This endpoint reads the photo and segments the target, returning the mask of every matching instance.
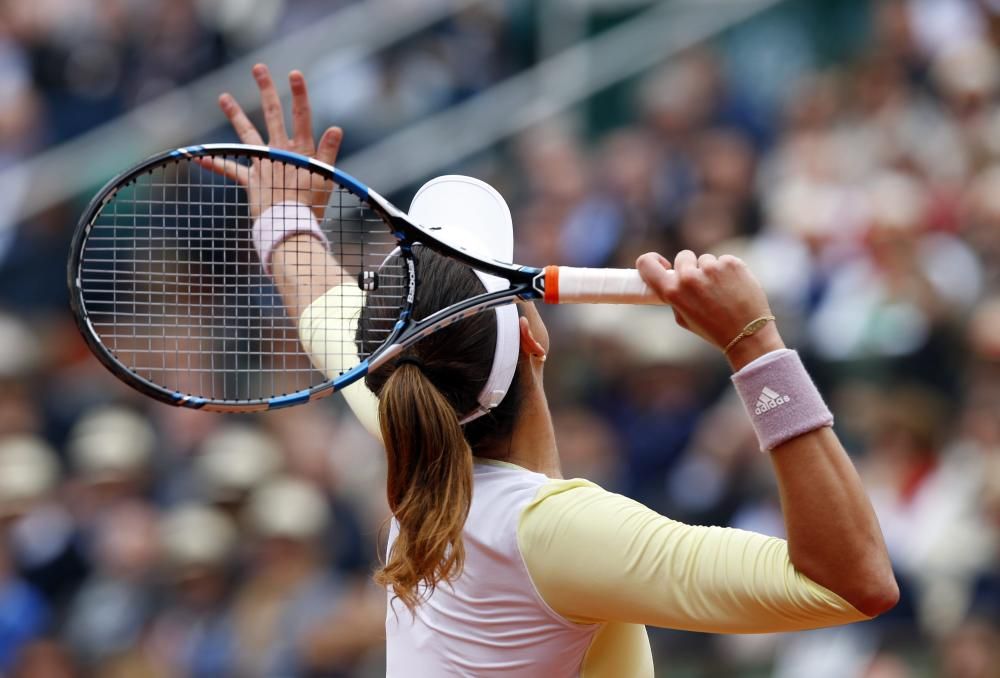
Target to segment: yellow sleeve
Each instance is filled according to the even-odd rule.
[[[638,503],[582,480],[548,482],[521,514],[518,532],[519,544],[531,578],[545,602],[569,620],[584,623],[616,621],[712,633],[758,633],[800,630],[841,624],[869,619],[840,597],[797,572],[790,561],[786,541],[732,528],[691,526],[666,518]]]
[[[355,285],[346,285],[335,286],[315,300],[303,312],[298,323],[299,337],[304,349],[309,355],[314,367],[330,379],[357,365],[355,337],[358,319],[365,300],[364,293]],[[340,391],[363,426],[376,438],[380,439],[377,397],[359,380]]]

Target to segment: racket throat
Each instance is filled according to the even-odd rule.
[[[532,287],[536,294],[536,298],[541,298],[545,303],[554,304],[559,304],[559,266],[550,265],[542,269],[532,280]]]

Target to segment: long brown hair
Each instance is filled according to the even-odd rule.
[[[389,588],[412,611],[422,598],[421,585],[429,596],[439,583],[452,581],[462,573],[465,555],[462,533],[471,504],[473,485],[473,453],[496,449],[499,442],[509,438],[520,403],[520,380],[516,374],[506,397],[493,411],[463,426],[458,422],[477,407],[477,398],[490,374],[497,336],[495,313],[486,311],[437,331],[403,353],[396,361],[366,376],[366,384],[379,398],[380,428],[387,455],[387,501],[400,529],[384,566],[375,573],[375,581]],[[484,285],[468,267],[418,246],[414,251],[420,284],[413,315],[419,319],[451,304],[483,292]],[[375,330],[395,321],[378,313],[393,304],[374,303],[372,295],[362,315],[357,337],[378,336]]]

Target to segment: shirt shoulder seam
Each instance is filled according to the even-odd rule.
[[[577,622],[563,615],[551,607],[539,590],[524,557],[521,526],[527,509],[536,504],[541,496],[553,485],[566,483],[571,481],[550,480],[539,486],[534,497],[523,506],[518,517],[516,533],[516,546],[520,563],[526,575],[533,594],[547,614],[557,622],[568,628],[583,631],[588,631],[594,634],[603,626],[605,622]]]

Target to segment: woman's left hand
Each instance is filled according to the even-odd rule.
[[[267,144],[231,93],[223,93],[219,98],[219,104],[243,144],[264,145],[305,155],[330,165],[335,163],[344,133],[339,127],[331,126],[321,136],[318,146],[314,143],[311,111],[305,79],[301,72],[296,70],[289,73],[289,82],[292,94],[292,136],[288,136],[279,95],[267,67],[263,64],[256,64],[251,71],[259,89],[268,137]],[[199,164],[239,183],[246,189],[251,216],[256,219],[260,214],[273,205],[286,201],[294,201],[310,206],[317,218],[322,219],[332,186],[332,182],[322,180],[306,170],[255,159],[249,167],[219,160],[200,159]]]

